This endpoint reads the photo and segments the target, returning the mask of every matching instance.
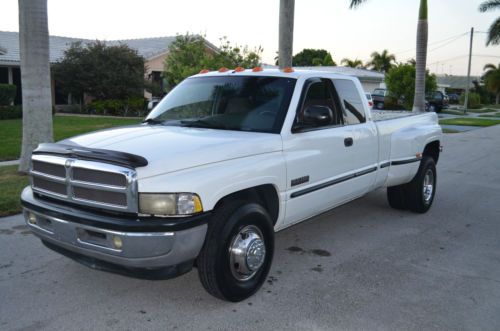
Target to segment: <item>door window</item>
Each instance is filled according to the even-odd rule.
[[[300,131],[342,125],[343,123],[343,118],[338,97],[331,80],[315,78],[307,81],[305,85],[305,94],[294,123],[294,128],[299,128],[302,130]],[[330,112],[330,119],[327,121],[320,124],[313,124],[307,121],[305,118],[307,116],[306,112],[319,107],[320,107],[322,111]]]
[[[346,125],[351,125],[358,124],[366,122],[364,107],[364,103],[360,96],[357,88],[353,81],[344,79],[335,79],[333,83],[341,101],[343,108],[344,121]]]

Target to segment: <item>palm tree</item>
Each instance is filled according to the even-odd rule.
[[[487,89],[496,95],[496,99],[495,103],[498,105],[500,101],[500,62],[497,67],[493,64],[486,64],[483,69],[484,71],[485,69],[485,73],[483,76]]]
[[[51,142],[53,134],[52,127],[52,105],[49,52],[47,6],[47,0],[19,0],[19,36],[21,67],[22,100],[23,114],[23,129],[22,146],[19,169],[20,172],[27,172],[29,168],[31,153],[41,142]]]
[[[488,32],[488,36],[486,45],[496,45],[500,44],[500,17],[494,21],[490,27]],[[492,11],[496,9],[500,9],[500,0],[489,0],[484,2],[480,4],[479,9],[480,12],[487,12]]]
[[[353,68],[365,68],[362,61],[358,59],[353,60],[346,58],[345,58],[341,60],[341,64],[342,64],[345,66]]]
[[[391,67],[392,67],[396,59],[394,54],[389,54],[388,50],[384,50],[380,53],[374,51],[371,55],[371,61],[367,64],[374,70],[384,72],[388,72]]]
[[[413,112],[420,112],[425,110],[425,82],[426,68],[427,54],[428,32],[428,13],[427,0],[420,0],[419,15],[417,29],[416,50],[416,66],[415,89],[415,93],[413,105]],[[355,8],[367,0],[351,0],[350,8]],[[493,0],[492,2],[500,2],[499,0]]]
[[[293,36],[294,14],[294,0],[280,0],[279,23],[279,44],[278,61],[279,68],[292,67],[293,45]]]

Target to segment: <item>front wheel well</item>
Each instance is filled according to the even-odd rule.
[[[434,161],[437,165],[438,161],[440,152],[440,141],[435,141],[428,143],[425,147],[423,153],[424,156],[429,156],[434,159]]]
[[[216,204],[214,208],[215,209],[222,203],[231,200],[243,200],[256,202],[261,204],[265,208],[272,220],[274,226],[278,220],[279,212],[279,196],[277,191],[275,187],[271,184],[266,184],[264,185],[256,186],[232,193],[220,199]]]

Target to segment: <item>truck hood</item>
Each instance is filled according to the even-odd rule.
[[[203,165],[233,159],[274,152],[283,150],[281,136],[277,134],[260,133],[171,126],[151,125],[135,125],[104,130],[78,136],[61,141],[61,143],[75,144],[86,147],[112,150],[134,154],[142,156],[148,160],[148,166],[137,169],[139,178],[143,178]]]

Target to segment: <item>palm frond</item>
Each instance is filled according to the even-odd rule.
[[[484,1],[484,2],[480,4],[479,9],[480,12],[486,12],[497,8],[500,9],[500,0],[487,0],[489,1]]]
[[[351,9],[356,8],[363,3],[367,1],[368,0],[351,0],[350,6],[349,8]]]
[[[500,17],[493,22],[489,29],[488,34],[486,45],[491,45],[489,44],[495,45],[499,45],[500,43]]]
[[[486,64],[483,68],[484,71],[491,70],[489,69],[493,70],[497,70],[497,68],[494,64],[490,63],[489,63],[487,64]],[[499,67],[500,69],[500,65],[499,63]]]

